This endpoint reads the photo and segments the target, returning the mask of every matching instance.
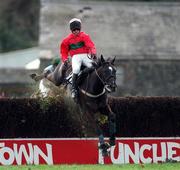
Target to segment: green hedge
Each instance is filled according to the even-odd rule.
[[[154,136],[158,137],[171,136],[175,137],[176,136],[180,136],[180,97],[127,97],[125,98],[110,98],[110,103],[111,107],[116,114],[117,116],[117,128],[118,136],[131,137],[149,137]]]
[[[55,99],[51,98],[43,99],[0,99],[0,138],[7,138],[30,137],[36,138],[57,137],[73,137],[96,136],[94,132],[91,131],[94,125],[90,123],[92,121],[90,117],[84,114],[83,116],[76,110],[72,110],[73,107],[68,106],[66,101],[63,99]],[[117,136],[122,137],[171,137],[180,136],[180,97],[132,97],[118,98],[110,97],[109,102],[112,109],[116,114],[117,118]],[[104,129],[107,135],[107,124],[105,124]],[[84,133],[83,125],[86,126],[86,133]],[[81,116],[86,118],[86,120],[82,121]]]
[[[81,129],[79,129],[79,125],[70,116],[66,107],[64,107],[62,100],[58,101],[52,98],[42,99],[1,99],[0,102],[0,138],[17,138],[22,137],[24,138],[29,137],[34,138],[64,137],[78,137],[82,136]]]

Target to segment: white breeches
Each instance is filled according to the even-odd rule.
[[[93,60],[88,57],[89,54],[77,54],[73,56],[72,59],[72,70],[74,74],[78,74],[80,72],[81,66],[82,65],[83,65],[89,68],[93,66],[92,65]]]

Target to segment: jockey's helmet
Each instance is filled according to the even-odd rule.
[[[69,21],[70,29],[72,31],[76,29],[77,29],[81,30],[81,20],[77,18],[74,18]]]

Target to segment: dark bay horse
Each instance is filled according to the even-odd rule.
[[[115,145],[116,123],[116,117],[114,113],[112,111],[108,103],[108,99],[107,94],[115,91],[116,87],[116,70],[114,66],[115,57],[114,59],[109,59],[105,60],[101,54],[101,57],[97,60],[96,65],[95,65],[93,70],[92,70],[84,76],[82,70],[82,76],[78,84],[78,90],[79,88],[78,97],[78,102],[79,106],[84,110],[82,111],[88,112],[94,119],[96,123],[97,131],[97,133],[99,137],[100,147],[104,156],[108,155],[107,151],[108,147],[113,146]],[[104,140],[103,130],[102,129],[100,125],[101,123],[99,119],[95,115],[95,113],[99,113],[98,112],[108,117],[109,131],[109,141],[107,144]],[[86,67],[84,71],[86,72]]]
[[[100,149],[102,149],[102,152],[105,157],[108,153],[107,150],[110,146],[114,146],[115,145],[116,123],[116,117],[114,113],[112,111],[108,103],[108,99],[107,94],[115,91],[116,87],[116,70],[114,66],[114,64],[115,58],[105,60],[103,56],[101,54],[101,57],[97,59],[94,69],[89,72],[88,73],[85,67],[84,71],[85,73],[84,74],[82,70],[82,73],[78,82],[78,90],[79,88],[78,97],[78,103],[80,107],[83,111],[87,112],[94,118],[97,129],[97,133],[99,137]],[[69,84],[70,82],[68,78],[64,75],[69,71],[66,71],[67,65],[68,65],[66,62],[65,66],[57,66],[60,68],[56,68],[56,70],[50,75],[46,77],[55,83],[54,84],[58,85],[58,86],[64,83]],[[108,117],[109,133],[109,141],[108,143],[104,141],[104,136],[103,131],[101,127],[101,123],[97,117],[96,119],[95,113],[99,113],[98,112]]]

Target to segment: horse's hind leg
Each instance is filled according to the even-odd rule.
[[[115,144],[115,140],[116,140],[115,136],[116,132],[116,115],[115,114],[111,109],[109,105],[107,105],[109,112],[108,118],[109,120],[109,133],[110,137],[109,142],[111,146],[114,146]]]
[[[116,138],[115,140],[116,128],[116,117],[114,113],[110,113],[108,120],[109,118],[109,133],[110,137],[109,142],[112,147],[113,145],[114,147],[115,143]]]

